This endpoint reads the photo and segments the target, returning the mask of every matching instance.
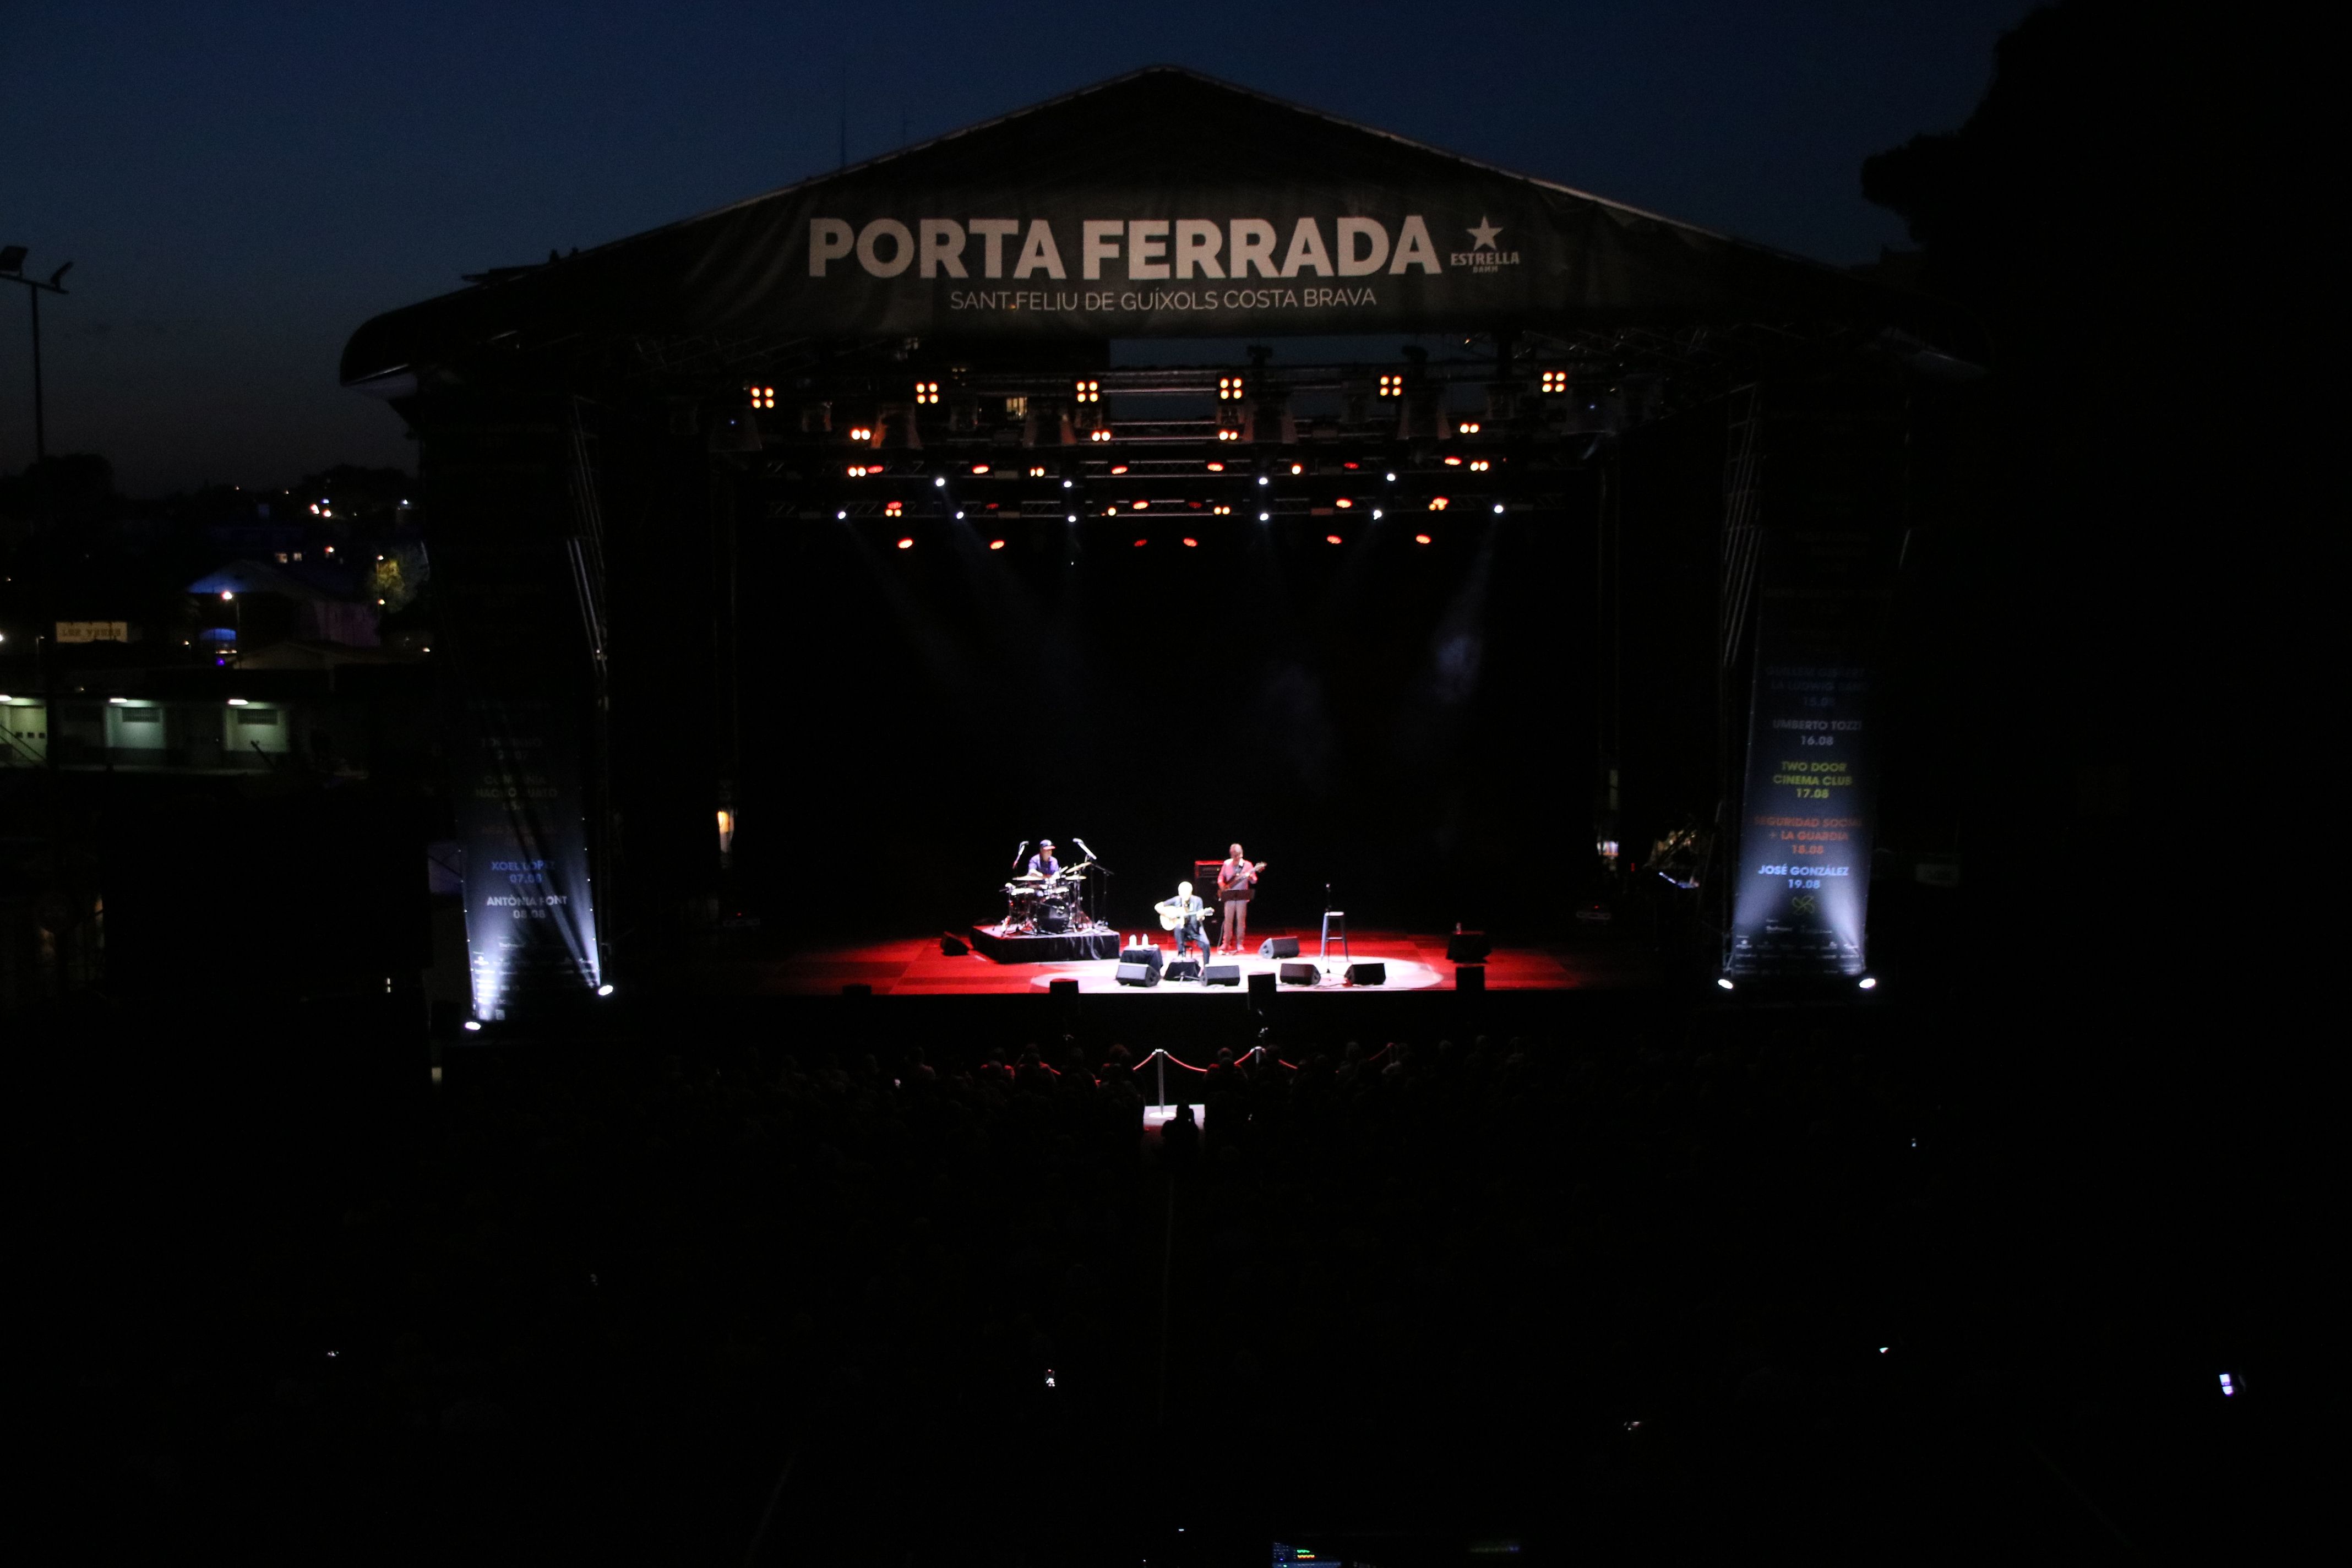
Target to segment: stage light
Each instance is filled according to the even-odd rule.
[[[1335,503],[1337,508],[1342,510],[1351,509],[1354,504],[1350,499],[1342,497],[1338,499]]]
[[[1111,466],[1108,471],[1114,476],[1123,475],[1129,471],[1129,466],[1124,464]]]
[[[1098,443],[1108,443],[1113,439],[1112,432],[1107,428],[1097,428],[1090,433],[1090,440]]]
[[[845,510],[841,510],[836,511],[836,520],[846,520],[847,514]]]
[[[1217,438],[1221,441],[1238,441],[1240,432],[1230,429],[1221,428],[1217,434]]]
[[[1417,533],[1414,537],[1414,541],[1417,544],[1425,545],[1430,544],[1433,541],[1432,536],[1426,533]]]
[[[1197,547],[1198,542],[1197,539],[1191,537],[1186,537],[1181,540],[1182,545],[1187,548],[1192,548]]]
[[[114,697],[109,699],[110,703],[116,705],[128,705],[131,700],[122,697]]]
[[[1076,383],[1076,401],[1081,404],[1098,403],[1100,399],[1098,381],[1084,380]]]
[[[1244,396],[1244,379],[1239,376],[1220,376],[1218,384],[1218,396],[1221,401],[1238,401]]]
[[[1391,471],[1386,473],[1385,478],[1387,482],[1393,483],[1397,481],[1397,476],[1395,472]]]
[[[1258,515],[1258,520],[1263,522],[1270,521],[1270,511],[1261,511]]]
[[[1131,503],[1133,510],[1147,510],[1150,504],[1148,500],[1139,499]]]
[[[869,441],[874,434],[870,427],[857,426],[848,430],[848,438],[855,442]]]
[[[1379,378],[1379,395],[1382,397],[1402,396],[1403,389],[1403,377],[1400,374],[1382,374]]]
[[[1497,502],[1493,505],[1492,510],[1494,514],[1500,515],[1504,513],[1506,509],[1503,503]]]
[[[1384,509],[1375,508],[1371,510],[1371,517],[1376,521],[1382,519],[1384,515]]]
[[[1565,371],[1543,371],[1540,376],[1540,391],[1546,395],[1563,394],[1568,390],[1568,376]]]
[[[466,1032],[479,1032],[483,1026],[479,1021],[468,1019],[465,1021],[462,1026]]]
[[[1865,975],[1857,982],[1859,989],[1866,991],[1874,989],[1878,983],[1874,977]]]
[[[1029,478],[1042,478],[1046,476],[1046,468],[1042,466],[1032,466],[1029,469]]]
[[[1449,498],[1443,495],[1433,497],[1428,503],[1427,510],[1445,510],[1451,503]]]
[[[1221,504],[1212,507],[1213,515],[1230,515],[1232,511],[1231,506]]]
[[[1264,487],[1270,484],[1270,478],[1265,475],[1261,475],[1257,477],[1256,482],[1259,486]]]
[[[1457,467],[1462,465],[1463,459],[1458,456],[1448,455],[1442,460],[1445,466],[1453,466]]]
[[[1062,488],[1068,489],[1074,488],[1074,481],[1068,479],[1062,479]]]
[[[2218,1374],[2220,1392],[2223,1397],[2234,1397],[2236,1387],[2231,1373],[2222,1373]]]
[[[979,463],[971,465],[971,471],[975,477],[986,475],[991,472],[991,465],[984,463]]]
[[[965,518],[965,511],[961,509],[958,509],[954,513],[955,520],[961,521]]]
[[[1077,517],[1076,513],[1066,514],[1066,522],[1074,524],[1077,521]]]
[[[886,517],[892,518],[899,517],[903,511],[903,502],[896,499],[886,503]]]
[[[935,488],[945,488],[947,481],[944,476],[940,476],[934,479],[934,484]]]
[[[1304,473],[1303,464],[1295,461],[1290,467],[1290,472],[1294,477]]]
[[[988,547],[991,551],[1000,551],[1005,547],[1005,541],[1001,538],[990,540]]]
[[[1489,471],[1492,463],[1486,459],[1475,459],[1467,465],[1472,472],[1481,472]]]
[[[1147,544],[1149,540],[1142,538],[1139,538],[1133,541],[1133,547],[1138,548],[1144,548]]]
[[[1482,427],[1480,423],[1475,421],[1460,422],[1457,426],[1457,431],[1462,434],[1478,434]]]
[[[1223,462],[1212,460],[1205,465],[1208,472],[1220,473],[1224,470],[1225,466]]]
[[[229,601],[234,599],[235,595],[233,592],[228,590],[220,591],[219,598],[223,601]]]
[[[1343,542],[1342,537],[1335,533],[1327,535],[1327,542],[1333,545],[1340,545]]]
[[[747,388],[750,406],[754,409],[772,409],[775,405],[774,400],[775,395],[773,386],[752,385]]]
[[[595,994],[600,997],[609,997],[614,994],[614,986],[609,982],[597,986]]]
[[[897,547],[901,550],[908,550],[913,548],[915,542],[912,537],[903,537],[898,541]]]
[[[938,382],[917,382],[915,385],[915,402],[919,405],[927,404],[935,405],[940,401],[940,389]]]
[[[227,705],[234,707],[241,707],[249,705],[248,700],[238,698],[227,699]]]
[[[1727,977],[1717,977],[1716,984],[1719,988],[1727,992],[1731,991],[1735,988],[1732,981]]]

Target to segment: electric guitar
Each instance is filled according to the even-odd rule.
[[[1245,863],[1247,870],[1253,876],[1264,873],[1268,862]],[[1228,889],[1221,887],[1218,891],[1218,896],[1221,902],[1228,896]],[[1240,884],[1246,887],[1247,883]]]

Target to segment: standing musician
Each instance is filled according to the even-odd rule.
[[[1026,870],[1029,875],[1050,878],[1059,874],[1060,868],[1055,855],[1055,844],[1050,838],[1039,840],[1038,851],[1027,860]]]
[[[1250,863],[1246,858],[1241,843],[1231,844],[1228,858],[1221,866],[1218,874],[1218,892],[1223,902],[1223,922],[1222,940],[1225,951],[1240,954],[1245,943],[1247,910],[1253,889],[1266,863]]]
[[[1183,960],[1192,945],[1199,946],[1204,964],[1211,956],[1211,946],[1202,926],[1204,902],[1193,893],[1193,883],[1180,880],[1174,898],[1160,901],[1155,908],[1161,916],[1163,926],[1176,931],[1178,960]]]

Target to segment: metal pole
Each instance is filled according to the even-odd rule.
[[[36,445],[36,460],[40,460],[46,458],[45,419],[40,339],[40,324],[38,304],[41,290],[37,287],[27,287],[31,309],[32,356]]]

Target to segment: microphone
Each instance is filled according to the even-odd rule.
[[[1095,854],[1084,839],[1074,834],[1074,840],[1083,852],[1091,859],[1095,858]]]
[[[1016,851],[1014,864],[1017,870],[1029,847],[1030,841],[1023,840]]]

